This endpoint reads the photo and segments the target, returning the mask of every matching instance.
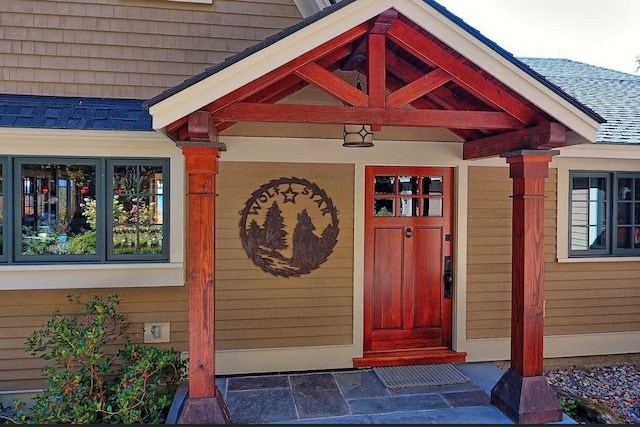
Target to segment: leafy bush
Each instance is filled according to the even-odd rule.
[[[119,300],[118,295],[109,295],[105,298],[94,297],[87,301],[78,317],[69,317],[60,314],[60,310],[54,311],[46,326],[33,332],[26,343],[33,356],[39,355],[45,360],[53,360],[54,364],[43,369],[43,374],[47,379],[49,386],[36,395],[32,408],[26,411],[24,402],[13,400],[13,408],[5,408],[0,398],[0,413],[10,413],[0,417],[9,422],[46,424],[51,423],[111,424],[118,423],[163,423],[179,383],[187,377],[186,362],[180,360],[178,351],[171,349],[158,349],[154,347],[132,343],[126,331],[130,326],[125,317],[116,311]],[[69,303],[80,304],[79,297],[68,295]],[[118,346],[123,346],[117,351],[108,351]]]

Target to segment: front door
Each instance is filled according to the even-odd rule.
[[[439,350],[451,348],[452,266],[453,169],[445,167],[409,167],[371,166],[366,168],[365,245],[365,258],[364,355],[383,352]]]

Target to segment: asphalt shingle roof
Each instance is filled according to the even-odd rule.
[[[596,135],[598,143],[640,143],[640,75],[630,74],[566,59],[532,58],[518,58],[523,62],[557,86],[606,119],[606,123],[602,123]]]
[[[33,128],[90,130],[150,131],[152,131],[152,119],[147,109],[143,107],[142,100],[114,99],[70,97],[18,95],[8,95],[0,94],[0,127]]]

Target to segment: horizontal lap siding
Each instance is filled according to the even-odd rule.
[[[545,251],[544,294],[546,312],[544,324],[545,335],[581,334],[638,331],[640,327],[640,265],[637,261],[623,262],[574,262],[560,263],[556,262],[557,216],[567,214],[557,212],[557,175],[555,169],[550,169],[545,188]],[[508,175],[508,168],[471,167],[469,171],[468,235],[467,320],[467,337],[472,338],[510,337],[511,294],[511,181]]]
[[[125,315],[130,325],[129,332],[135,342],[142,342],[142,331],[144,322],[170,322],[170,342],[154,344],[160,348],[172,347],[180,351],[186,351],[188,347],[188,292],[186,287],[164,288],[121,288],[110,291],[101,289],[2,291],[0,301],[0,384],[0,391],[35,389],[47,386],[41,377],[41,371],[46,363],[37,356],[31,356],[25,344],[28,337],[35,331],[45,326],[53,311],[59,309],[63,315],[73,316],[80,313],[82,306],[68,303],[67,294],[80,295],[82,303],[95,295],[104,296],[110,293],[117,293],[120,297],[118,312]],[[114,354],[118,348],[112,348]]]
[[[511,266],[511,199],[512,189],[507,167],[469,167],[469,173],[467,247],[467,337],[471,339],[493,337],[510,336]]]
[[[351,165],[266,163],[221,162],[217,185],[219,195],[216,210],[216,343],[219,350],[351,344],[353,337],[353,214],[354,169]],[[278,277],[264,271],[253,263],[242,246],[239,224],[244,205],[258,188],[272,180],[291,177],[305,179],[326,192],[338,210],[339,232],[336,246],[326,261],[308,274],[303,274],[298,277]],[[290,234],[294,231],[289,223],[285,230]],[[323,231],[318,226],[314,233],[318,235]],[[279,205],[283,210],[287,207]]]
[[[0,26],[2,33],[0,40],[0,62],[3,66],[0,93],[41,95],[102,97],[148,99],[198,73],[300,21],[300,14],[292,0],[215,0],[212,5],[156,0],[123,1],[117,0],[1,0],[0,5]]]
[[[545,294],[547,300],[545,330],[549,334],[572,334],[610,332],[640,331],[640,263],[635,262],[584,263],[548,265],[546,273],[547,284]]]

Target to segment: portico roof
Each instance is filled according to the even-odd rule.
[[[215,132],[220,133],[240,121],[300,123],[369,123],[378,129],[383,126],[446,127],[463,141],[465,158],[487,157],[516,149],[552,148],[571,144],[596,141],[596,131],[604,119],[596,113],[432,0],[343,0],[260,43],[197,75],[145,102],[153,118],[153,127],[176,140],[189,140],[188,116],[197,110],[209,112]],[[286,98],[309,85],[314,85],[334,98],[335,102],[327,105],[288,103]],[[342,77],[349,71],[359,72],[365,81],[365,89],[362,93]]]

